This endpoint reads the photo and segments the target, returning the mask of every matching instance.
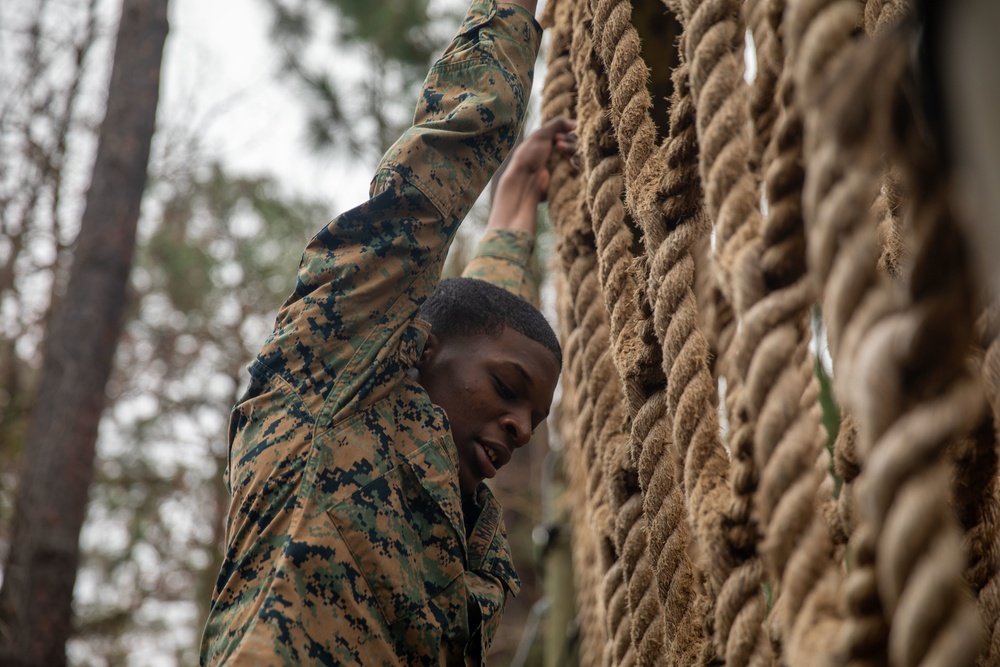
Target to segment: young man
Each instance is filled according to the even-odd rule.
[[[361,665],[480,664],[497,625],[507,591],[518,588],[496,502],[482,482],[504,464],[548,413],[561,362],[557,340],[540,313],[503,289],[475,280],[448,281],[435,292],[444,255],[460,222],[512,145],[522,120],[540,35],[532,0],[517,5],[475,0],[455,40],[427,76],[412,127],[385,155],[373,182],[370,200],[336,219],[314,237],[304,253],[295,290],[278,314],[275,329],[250,368],[251,384],[232,414],[228,484],[232,495],[225,555],[202,644],[203,664],[357,664]],[[512,159],[498,196],[514,213],[535,206],[547,187],[546,162],[552,150],[571,151],[570,122],[557,120],[538,131]],[[495,233],[494,244],[517,243],[517,232]]]

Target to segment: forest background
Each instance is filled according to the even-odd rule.
[[[66,657],[70,665],[195,665],[200,633],[219,566],[228,497],[222,484],[229,410],[247,382],[246,367],[270,329],[277,309],[293,286],[298,257],[309,237],[332,216],[363,200],[378,157],[408,123],[422,74],[451,37],[466,7],[462,0],[394,0],[378,3],[349,0],[169,0],[170,29],[162,59],[162,84],[126,302],[126,314],[98,432],[93,483],[43,490],[87,503],[72,605],[73,626]],[[121,0],[0,0],[0,563],[6,564],[19,543],[12,526],[19,484],[23,477],[29,416],[37,400],[47,336],[66,289],[95,160],[98,132],[108,107],[108,85],[121,7]],[[539,593],[532,529],[542,520],[539,484],[548,449],[543,441],[496,479],[524,588],[506,615],[489,664],[511,664]],[[474,209],[452,251],[446,273],[459,272],[482,232],[488,206],[488,196]],[[543,227],[537,274],[542,277],[548,240]],[[543,80],[543,57],[536,66],[536,86]],[[533,654],[521,652],[515,660],[531,664]]]

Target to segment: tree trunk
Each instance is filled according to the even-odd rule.
[[[100,131],[92,179],[66,289],[48,332],[42,376],[25,443],[25,459],[17,501],[10,551],[0,594],[0,665],[19,666],[65,665],[65,646],[72,629],[71,601],[79,560],[79,541],[93,470],[98,423],[105,404],[105,388],[122,328],[127,286],[157,107],[163,46],[167,32],[167,0],[124,0],[109,88],[106,115]]]

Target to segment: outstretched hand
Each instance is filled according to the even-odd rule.
[[[549,121],[527,137],[515,151],[503,179],[522,180],[532,196],[537,196],[535,204],[546,199],[550,177],[548,166],[553,149],[564,157],[574,156],[576,149],[576,136],[573,132],[576,127],[576,120],[559,117]]]
[[[523,140],[511,155],[510,161],[499,182],[488,228],[518,230],[534,233],[536,208],[547,196],[550,179],[549,164],[553,151],[566,158],[571,158],[575,155],[577,142],[575,133],[576,121],[561,117],[550,120]]]

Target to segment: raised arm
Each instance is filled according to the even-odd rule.
[[[575,121],[557,117],[537,130],[521,143],[511,156],[510,161],[498,184],[486,232],[473,258],[465,268],[463,276],[484,280],[508,290],[531,302],[535,302],[536,296],[529,263],[534,245],[538,204],[546,198],[549,181],[548,164],[553,151],[562,158],[572,156],[576,150]]]
[[[366,385],[381,364],[392,363],[399,350],[415,347],[421,334],[411,326],[417,310],[439,280],[442,260],[461,220],[509,151],[519,130],[530,88],[541,29],[520,4],[474,0],[456,38],[427,75],[417,106],[413,125],[383,156],[367,202],[339,216],[313,238],[302,258],[295,291],[279,312],[275,330],[258,356],[257,372],[275,372],[293,386],[311,412],[330,400],[333,415],[348,401],[365,399]]]

